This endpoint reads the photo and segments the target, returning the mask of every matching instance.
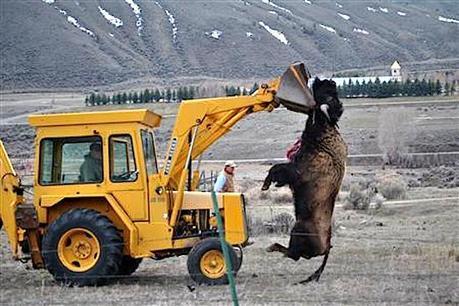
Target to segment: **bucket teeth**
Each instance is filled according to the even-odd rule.
[[[308,113],[316,104],[311,91],[308,86],[309,73],[307,72],[303,63],[296,63],[289,66],[289,67],[283,74],[280,80],[280,84],[276,96],[277,101],[291,111],[303,113]]]

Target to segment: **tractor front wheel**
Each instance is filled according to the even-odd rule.
[[[190,275],[193,280],[199,284],[218,285],[227,284],[228,280],[225,261],[222,249],[222,247],[218,238],[207,238],[199,242],[193,247],[188,256],[187,266]],[[233,269],[233,275],[236,275],[239,265],[237,256],[233,248],[227,244],[230,258]]]
[[[105,216],[94,210],[78,208],[64,213],[49,226],[43,239],[42,252],[46,267],[49,271],[59,283],[69,285],[86,286],[103,284],[110,278],[118,274],[123,256],[123,241],[113,223]]]

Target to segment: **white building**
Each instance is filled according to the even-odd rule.
[[[372,83],[376,82],[377,77],[381,83],[386,82],[392,81],[396,81],[400,82],[402,81],[401,72],[401,67],[398,61],[394,61],[394,62],[390,67],[390,75],[382,76],[357,77],[332,77],[333,81],[338,85],[336,86],[341,86],[345,83],[348,84],[350,79],[354,85],[358,81],[360,85],[361,84],[365,81],[365,83],[369,83],[371,81]]]
[[[396,80],[400,82],[402,81],[401,71],[401,67],[398,61],[394,61],[394,62],[391,66],[391,75],[394,81],[395,80]]]

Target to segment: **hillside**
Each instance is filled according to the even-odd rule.
[[[297,60],[305,61],[313,74],[359,68],[385,67],[395,59],[413,69],[432,69],[438,60],[439,68],[458,69],[459,6],[453,1],[419,1],[409,0],[401,2],[375,1],[345,1],[230,0],[222,1],[110,0],[101,1],[39,0],[29,1],[1,0],[0,9],[1,90],[19,89],[68,88],[108,85],[134,79],[156,81],[167,79],[171,82],[179,82],[185,78],[242,78],[267,77],[278,74],[290,63]]]

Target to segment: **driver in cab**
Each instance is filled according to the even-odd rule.
[[[88,154],[84,156],[84,161],[80,168],[80,182],[98,182],[102,181],[102,160],[101,143],[92,143],[90,146],[90,150]]]

